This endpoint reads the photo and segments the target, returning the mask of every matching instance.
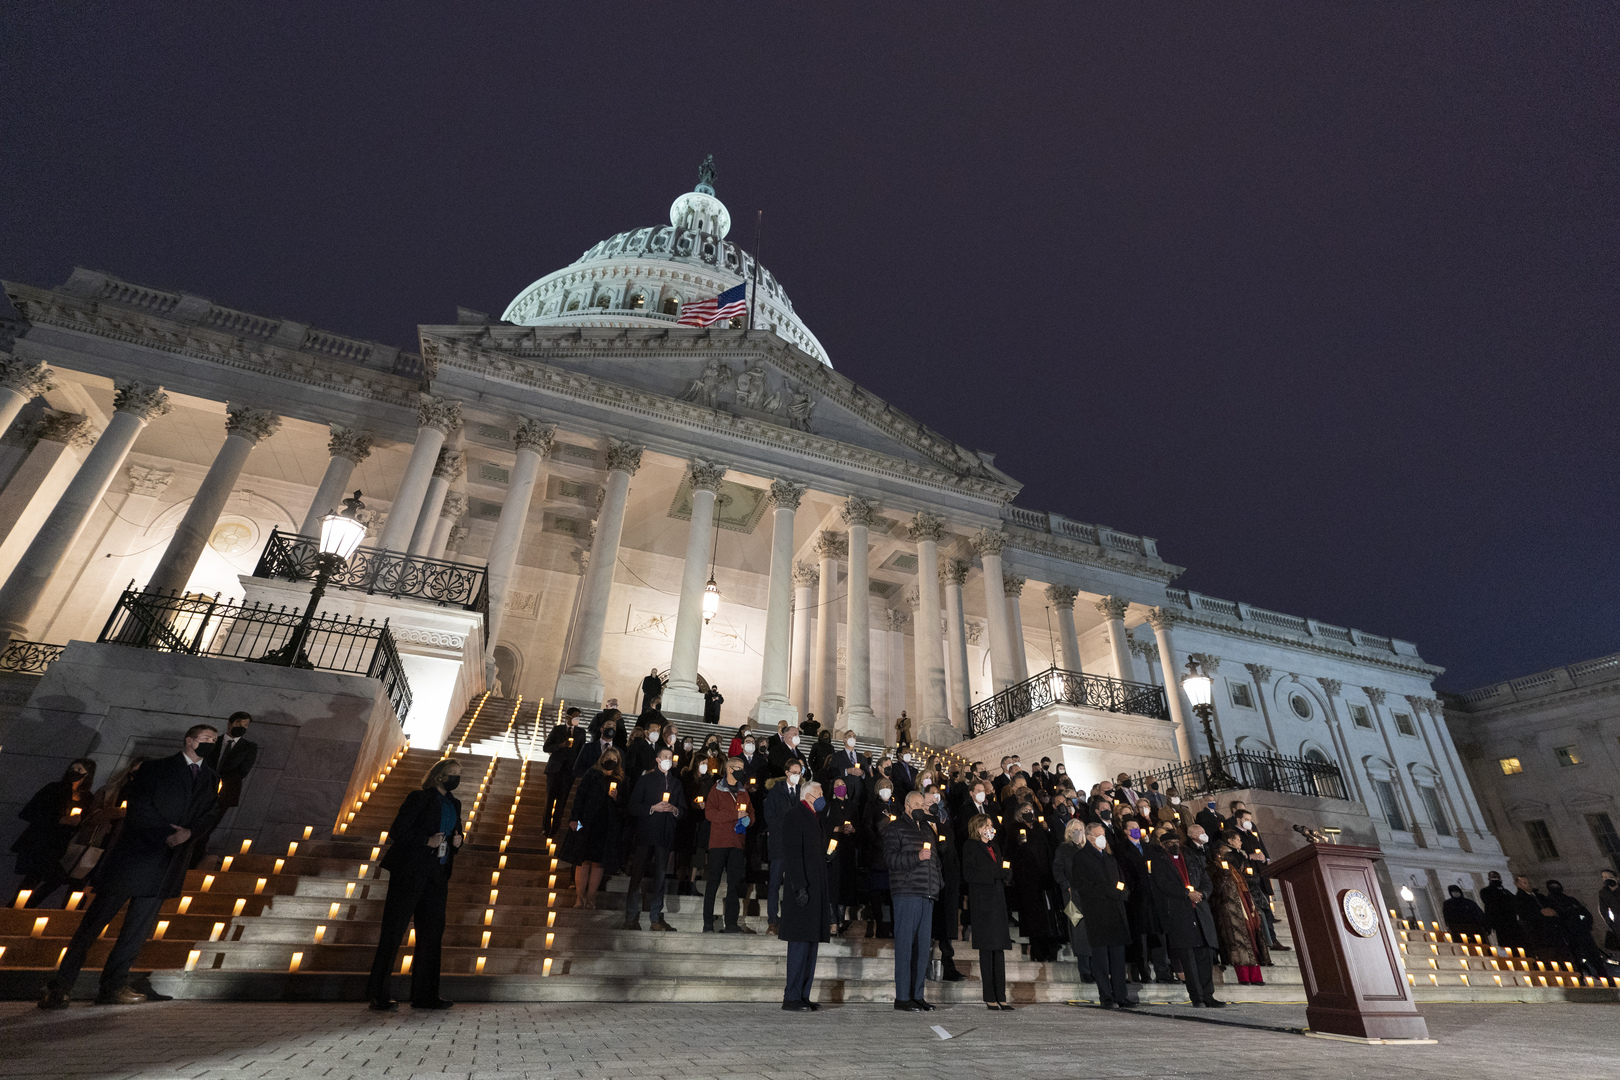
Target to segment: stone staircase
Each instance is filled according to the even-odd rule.
[[[543,831],[545,788],[540,745],[557,712],[541,703],[484,696],[472,702],[443,751],[406,748],[382,771],[338,833],[317,836],[313,825],[283,851],[255,851],[248,846],[188,874],[183,897],[167,902],[159,926],[136,962],[161,992],[190,999],[362,1000],[388,884],[378,880],[377,863],[397,807],[444,751],[463,759],[462,797],[471,823],[450,889],[443,960],[445,994],[455,1000],[612,1001],[779,1001],[786,970],[785,945],[765,933],[759,900],[749,901],[747,919],[758,934],[702,935],[700,895],[669,895],[665,917],[678,933],[623,931],[624,877],[612,878],[594,910],[575,908],[572,869],[559,864]],[[1616,992],[1481,945],[1396,923],[1410,979],[1419,1000],[1558,1000]],[[80,917],[77,911],[0,910],[0,997],[32,997],[58,961]],[[866,937],[859,921],[850,934],[821,947],[816,994],[821,1001],[890,1001],[893,993],[892,942]],[[1073,960],[1030,962],[1027,943],[1017,942],[1006,963],[1009,992],[1017,1003],[1095,1001],[1095,988],[1079,981]],[[1304,1001],[1302,981],[1295,952],[1277,952],[1262,987],[1224,985],[1217,993],[1234,1001]],[[946,1003],[980,1001],[976,956],[970,942],[961,942],[956,961],[968,981],[930,984],[929,998]],[[118,924],[93,951],[77,991],[89,994]],[[1144,1002],[1186,1002],[1177,983],[1141,986]],[[406,939],[397,971],[408,973],[415,939]],[[1279,936],[1291,944],[1286,922],[1279,919]]]

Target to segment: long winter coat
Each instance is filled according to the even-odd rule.
[[[1129,945],[1132,940],[1127,912],[1125,883],[1115,856],[1087,843],[1072,861],[1071,891],[1081,910],[1089,944],[1093,948]]]
[[[216,794],[218,779],[205,763],[195,780],[182,752],[144,764],[127,789],[128,809],[118,841],[99,862],[96,872],[97,890],[140,897],[179,897],[190,858],[190,843],[169,847],[166,842],[174,824],[190,829],[195,844],[218,822],[221,813]]]
[[[573,803],[572,818],[581,824],[581,829],[569,832],[559,850],[559,858],[575,865],[586,862],[601,864],[607,873],[614,873],[623,863],[623,832],[621,800],[628,801],[624,781],[618,781],[618,788],[610,795],[611,778],[594,767],[582,776]]]
[[[818,814],[799,800],[787,812],[782,823],[780,841],[776,847],[782,857],[784,890],[780,911],[778,935],[782,941],[813,943],[828,942],[831,935],[831,902],[827,873],[827,841]],[[801,894],[805,895],[805,902],[798,901]]]
[[[1260,915],[1253,907],[1245,869],[1245,854],[1222,845],[1211,850],[1208,867],[1213,887],[1213,908],[1218,936],[1228,961],[1235,966],[1269,965],[1269,950]]]
[[[962,878],[967,888],[972,935],[974,948],[982,950],[1007,949],[1012,945],[1005,897],[1006,887],[1012,880],[1012,869],[1003,867],[1004,853],[977,839],[968,839],[962,849]]]
[[[1002,837],[1019,837],[1012,847],[1012,884],[1017,906],[1019,928],[1025,936],[1031,938],[1055,938],[1063,936],[1064,931],[1058,927],[1057,910],[1062,904],[1054,905],[1051,900],[1057,889],[1052,874],[1053,861],[1049,837],[1043,828],[1033,821],[1016,829],[1010,826],[1003,830]]]
[[[29,824],[10,849],[17,855],[16,870],[20,876],[32,878],[48,878],[57,870],[78,826],[74,824],[61,824],[61,819],[68,816],[70,807],[88,808],[92,796],[87,784],[76,793],[70,780],[61,780],[49,783],[40,788],[28,802],[18,816]]]
[[[1207,891],[1201,903],[1194,905],[1190,892],[1199,889],[1192,870],[1193,861],[1183,858],[1183,864],[1188,870],[1188,879],[1184,882],[1170,853],[1159,844],[1145,845],[1149,897],[1168,949],[1177,950],[1201,947],[1218,947],[1219,942],[1212,913],[1209,909]]]

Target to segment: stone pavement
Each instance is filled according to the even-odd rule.
[[[1014,1077],[1031,1080],[1078,1080],[1085,1077],[1300,1078],[1409,1075],[1465,1080],[1526,1075],[1597,1076],[1612,1072],[1620,1007],[1599,1004],[1433,1005],[1424,1009],[1436,1046],[1364,1046],[1247,1027],[1170,1019],[1165,1009],[1143,1016],[1048,1004],[996,1015],[976,1006],[943,1007],[924,1018],[873,1005],[830,1006],[815,1014],[787,1014],[767,1005],[466,1004],[444,1013],[374,1014],[352,1005],[175,1002],[132,1007],[75,1006],[67,1012],[43,1013],[24,1003],[0,1003],[0,1077],[246,1080],[448,1077],[469,1080],[519,1077],[824,1080],[912,1075],[938,1080]],[[1303,1024],[1301,1005],[1243,1005],[1216,1013],[1223,1021],[1285,1026]],[[936,1023],[954,1036],[943,1042],[930,1028]]]

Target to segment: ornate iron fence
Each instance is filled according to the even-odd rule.
[[[291,641],[303,617],[299,610],[230,602],[208,597],[143,592],[132,588],[124,591],[97,640],[103,642],[176,653],[257,662],[278,662],[271,657]],[[412,694],[387,622],[315,614],[292,667],[365,675],[381,681],[401,723],[411,708]]]
[[[330,578],[329,587],[420,600],[484,614],[487,627],[488,585],[485,567],[409,555],[396,551],[362,548],[352,553],[345,567]],[[263,578],[283,578],[289,581],[314,581],[319,551],[318,538],[272,531],[252,576]]]
[[[1174,785],[1181,794],[1248,788],[1324,798],[1349,799],[1341,769],[1331,763],[1243,751],[1236,751],[1199,759],[1139,775],[1136,780],[1137,790],[1144,790],[1148,780],[1158,780],[1162,791]],[[1217,782],[1223,768],[1230,783]]]
[[[62,655],[66,646],[35,642],[16,640],[10,642],[0,656],[0,671],[5,671],[24,674],[42,675],[48,666]]]
[[[971,707],[970,714],[972,734],[980,735],[1052,704],[1066,704],[1166,720],[1170,718],[1166,697],[1161,687],[1102,676],[1050,668]]]

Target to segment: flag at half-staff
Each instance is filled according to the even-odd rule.
[[[744,282],[714,297],[689,303],[682,306],[678,320],[679,325],[705,327],[743,316],[747,311],[746,291],[748,283]]]

